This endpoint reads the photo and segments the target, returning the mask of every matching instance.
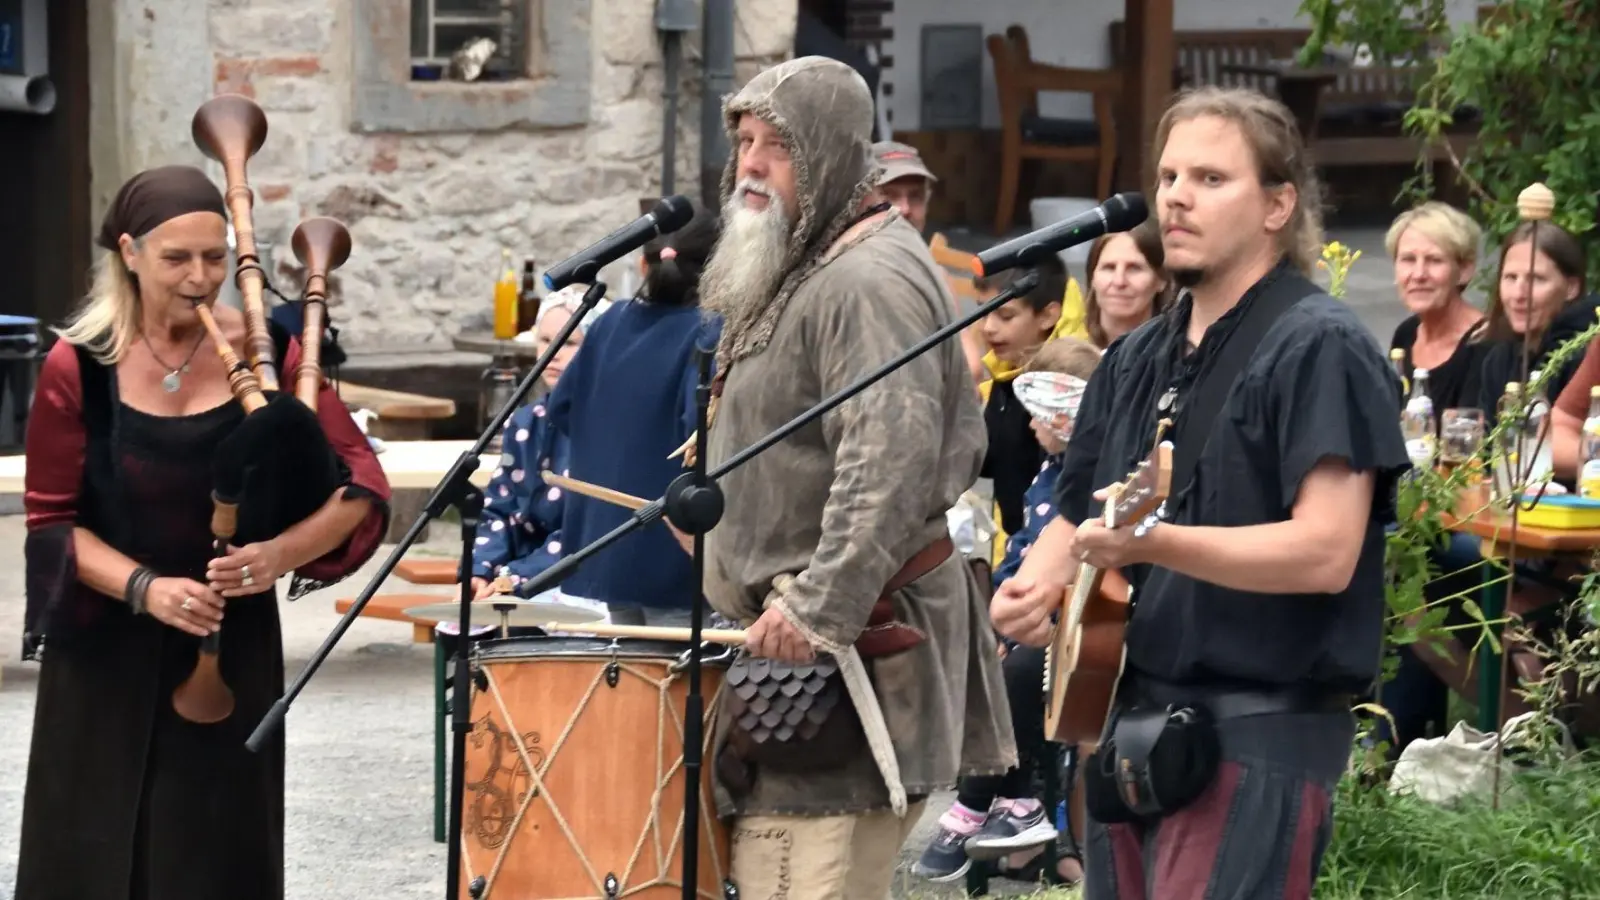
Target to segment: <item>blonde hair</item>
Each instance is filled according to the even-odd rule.
[[[1458,266],[1463,268],[1477,263],[1479,248],[1482,241],[1482,229],[1469,215],[1450,205],[1439,201],[1428,201],[1397,216],[1386,233],[1385,247],[1392,260],[1396,256],[1399,241],[1405,231],[1414,229],[1451,256]]]
[[[1164,113],[1157,127],[1153,160],[1159,160],[1173,127],[1178,123],[1206,117],[1220,118],[1238,125],[1255,158],[1261,185],[1268,188],[1292,185],[1297,197],[1293,212],[1279,236],[1280,248],[1303,274],[1311,276],[1324,244],[1322,213],[1322,187],[1294,116],[1282,102],[1249,88],[1206,86],[1182,91]]]
[[[94,264],[91,288],[65,327],[53,329],[58,336],[69,344],[86,348],[95,359],[105,365],[114,365],[121,360],[133,342],[139,326],[140,303],[137,286],[119,251],[111,250],[102,255]],[[140,245],[136,239],[135,250]]]
[[[1088,381],[1102,358],[1102,352],[1088,341],[1076,337],[1060,336],[1044,342],[1025,367],[1025,372],[1052,372],[1073,376]]]

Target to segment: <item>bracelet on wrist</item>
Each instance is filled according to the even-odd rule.
[[[141,566],[136,568],[130,576],[125,589],[125,600],[134,614],[144,614],[146,610],[146,595],[149,587],[156,577],[155,573],[147,568]]]

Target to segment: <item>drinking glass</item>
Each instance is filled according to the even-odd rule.
[[[1445,409],[1441,418],[1440,439],[1440,457],[1443,464],[1449,467],[1460,465],[1471,459],[1478,450],[1484,439],[1486,431],[1483,411],[1476,409]]]

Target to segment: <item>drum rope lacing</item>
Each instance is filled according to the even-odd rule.
[[[603,667],[595,676],[544,759],[542,770],[534,765],[522,734],[513,726],[507,729],[532,785],[523,798],[487,875],[483,898],[489,897],[522,821],[536,796],[543,795],[552,817],[597,890],[604,894],[603,881],[582,849],[574,832],[544,782],[543,774],[550,769],[577,723],[579,717],[603,682],[605,676]],[[681,754],[664,775],[657,771],[650,816],[620,879],[620,884],[626,884],[640,858],[647,838],[654,833],[658,861],[662,868],[652,881],[623,890],[614,896],[621,897],[665,883],[671,853],[677,850],[684,822],[684,811],[679,813],[675,837],[666,849],[660,845],[659,802],[673,777],[683,768],[684,761]],[[684,741],[681,716],[664,716],[672,708],[669,692],[678,675],[674,672],[663,679],[658,679],[639,669],[618,661],[620,670],[656,687],[658,716],[671,722],[681,746]],[[515,725],[491,667],[483,667],[487,688],[507,725]],[[719,688],[707,701],[708,723],[704,733],[709,743],[713,733]],[[475,876],[467,843],[467,833],[463,829],[461,858],[469,883]],[[658,720],[655,758],[659,767],[664,749],[664,730]],[[713,840],[708,847],[714,872],[724,871]],[[720,894],[708,894],[697,886],[696,892],[709,900],[719,900]],[[702,808],[711,809],[708,797],[702,797]]]

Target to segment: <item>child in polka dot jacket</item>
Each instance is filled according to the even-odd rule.
[[[1002,775],[964,777],[959,782],[956,802],[941,816],[933,838],[914,867],[915,874],[936,882],[949,882],[964,877],[974,860],[1016,860],[1016,865],[1000,865],[1000,873],[1026,881],[1038,881],[1043,847],[1060,836],[1053,816],[1033,794],[1034,772],[1054,763],[1055,745],[1045,741],[1043,733],[1043,650],[1009,644],[1002,665],[1020,764]],[[1018,400],[1031,416],[1032,427],[1046,458],[1024,494],[1024,526],[1007,538],[1004,557],[993,576],[995,585],[1014,574],[1038,535],[1056,515],[1052,496],[1083,389],[1101,356],[1091,343],[1074,337],[1057,337],[1045,343],[1012,385]],[[1082,878],[1081,856],[1070,832],[1059,853],[1058,874],[1070,883]]]
[[[493,592],[492,583],[497,576],[505,574],[514,586],[543,572],[561,557],[563,547],[562,532],[563,491],[542,482],[541,471],[568,472],[570,463],[570,441],[552,424],[546,397],[516,409],[503,430],[501,459],[484,491],[484,505],[475,540],[472,575],[475,595],[480,598]],[[553,294],[543,302],[533,330],[535,347],[542,353],[579,306],[584,288],[577,286]],[[542,376],[547,388],[555,387],[597,315],[608,304],[604,304],[588,316],[553,359]]]

